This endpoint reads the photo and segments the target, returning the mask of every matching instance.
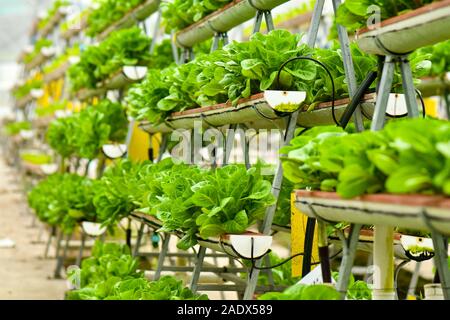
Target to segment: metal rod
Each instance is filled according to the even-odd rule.
[[[252,34],[254,34],[260,31],[261,27],[261,25],[263,17],[263,12],[258,10],[256,14],[255,22],[254,25],[253,29]]]
[[[66,237],[66,239],[63,251],[63,255],[57,259],[57,264],[55,269],[54,278],[61,278],[61,269],[63,268],[65,259],[66,259],[67,251],[72,234],[68,234]]]
[[[405,96],[408,113],[409,118],[414,118],[419,117],[419,112],[413,80],[411,69],[408,58],[408,56],[402,56],[400,59],[400,63],[402,76],[402,80]]]
[[[269,32],[275,29],[275,28],[271,11],[265,11],[264,14],[265,19],[266,23],[267,31]]]
[[[154,280],[156,281],[160,279],[162,269],[164,265],[164,261],[167,253],[170,240],[170,234],[166,234],[163,241],[162,246],[158,259],[158,263],[157,268],[155,272]]]
[[[180,63],[178,49],[174,41],[171,41],[172,52],[173,58],[176,64],[179,65]],[[171,33],[171,39],[174,39],[175,33],[173,30]]]
[[[194,269],[190,285],[190,288],[193,293],[197,292],[198,281],[199,279],[200,273],[203,267],[203,262],[205,257],[206,249],[205,247],[201,246],[200,247]]]
[[[312,48],[315,46],[317,39],[318,32],[322,15],[325,0],[317,0],[315,3],[313,13],[311,24],[309,29],[307,39],[308,37],[307,45]]]
[[[416,262],[415,268],[413,273],[411,279],[408,290],[407,296],[410,297],[414,297],[416,296],[415,292],[416,292],[417,285],[420,274],[421,262]]]
[[[337,24],[338,35],[341,47],[343,61],[348,88],[350,98],[353,98],[357,90],[357,81],[354,69],[353,59],[352,58],[349,41],[347,29],[341,25]],[[354,120],[356,128],[358,132],[364,131],[364,126],[362,113],[359,105],[355,110],[354,115]],[[341,0],[333,0],[333,7],[336,16],[338,8],[341,4]]]
[[[133,255],[134,257],[138,256],[140,247],[141,245],[142,238],[144,233],[145,226],[146,225],[142,222],[139,229],[137,239],[134,250]]]
[[[450,272],[448,264],[448,246],[447,239],[445,238],[434,230],[432,230],[432,237],[433,243],[435,250],[435,255],[434,259],[436,267],[440,280],[443,292],[444,298],[446,300],[450,300]]]
[[[348,239],[343,242],[343,255],[339,272],[339,278],[337,283],[336,288],[341,294],[341,298],[345,299],[346,294],[353,265],[360,232],[362,225],[356,224],[352,224]]]
[[[46,245],[44,253],[44,259],[47,259],[52,239],[56,236],[56,227],[52,226],[54,227],[51,227],[51,231],[50,231],[48,239]],[[59,243],[59,239],[58,237],[58,241]]]
[[[162,12],[161,14],[161,8],[159,8],[157,12],[156,20],[154,29],[152,35],[152,39],[150,47],[150,54],[153,54],[154,52],[156,42],[155,40],[157,37],[159,31],[161,19]],[[145,25],[145,22],[144,23]]]
[[[76,264],[77,266],[81,266],[82,256],[83,258],[83,253],[85,245],[86,237],[87,237],[85,233],[83,232],[82,231],[81,239],[81,243],[78,256],[76,262]]]
[[[380,83],[379,88],[377,94],[377,99],[374,112],[371,128],[372,131],[377,131],[382,129],[384,125],[385,119],[385,115],[390,92],[394,75],[395,61],[393,56],[387,56],[384,65]]]
[[[160,162],[162,159],[163,155],[167,148],[168,142],[168,134],[163,134],[161,144],[159,149],[158,154],[157,162]],[[151,144],[151,141],[150,142]]]

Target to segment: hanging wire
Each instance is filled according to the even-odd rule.
[[[338,127],[340,125],[336,117],[335,112],[335,85],[334,80],[327,66],[318,60],[310,57],[304,56],[297,56],[286,61],[282,64],[278,71],[276,79],[277,79],[277,89],[280,90],[280,78],[282,70],[283,70],[286,65],[293,61],[300,60],[308,60],[313,62],[317,64],[323,68],[327,74],[331,82],[332,88],[332,95],[331,108],[333,120]],[[300,107],[295,111],[293,112],[299,111]]]

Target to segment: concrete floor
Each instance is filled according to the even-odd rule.
[[[33,243],[38,239],[39,231],[38,227],[31,228],[32,216],[26,210],[26,198],[21,191],[16,171],[6,165],[0,157],[0,239],[9,238],[15,242],[15,248],[0,248],[0,299],[21,299],[58,300],[63,299],[67,286],[65,280],[56,280],[51,278],[55,265],[55,259],[42,259],[45,243]]]

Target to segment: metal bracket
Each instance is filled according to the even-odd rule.
[[[443,236],[434,226],[425,208],[422,212],[422,218],[424,222],[430,230],[432,235],[433,244],[435,253],[435,264],[437,269],[443,292],[445,300],[450,300],[450,271],[448,265],[448,238]]]

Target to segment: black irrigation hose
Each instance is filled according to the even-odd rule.
[[[280,78],[281,72],[287,64],[288,64],[293,61],[300,60],[308,60],[313,62],[319,65],[325,70],[331,81],[332,87],[332,103],[331,107],[333,120],[335,124],[339,126],[339,123],[335,115],[335,84],[332,76],[331,73],[325,64],[324,64],[318,60],[310,57],[302,56],[299,56],[292,58],[284,62],[280,67],[277,74],[277,89],[280,90]]]

